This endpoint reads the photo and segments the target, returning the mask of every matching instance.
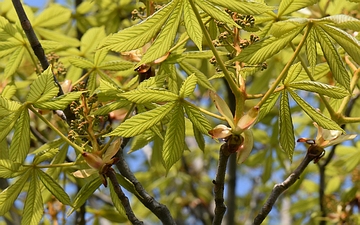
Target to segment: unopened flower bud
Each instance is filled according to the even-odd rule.
[[[104,164],[104,163],[101,157],[95,154],[86,152],[83,152],[82,155],[89,166],[97,170],[100,170]]]
[[[209,133],[212,137],[213,138],[225,138],[231,135],[232,134],[231,130],[232,129],[222,124],[218,125],[216,127],[209,131]]]

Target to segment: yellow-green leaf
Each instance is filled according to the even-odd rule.
[[[193,41],[200,51],[202,51],[202,42],[203,36],[202,31],[200,25],[197,20],[196,17],[195,13],[193,11],[189,2],[189,0],[186,0],[183,2],[184,6],[184,17],[183,15],[186,30],[188,34],[192,41]]]
[[[50,28],[57,27],[69,21],[70,19],[71,14],[71,10],[61,6],[57,4],[54,4],[49,7],[45,8],[35,19],[33,23],[33,27],[37,27],[37,26]]]
[[[280,146],[287,155],[291,162],[292,161],[294,149],[295,147],[295,142],[294,129],[291,114],[289,103],[288,92],[284,89],[281,94],[280,103],[280,107],[279,124],[280,126],[279,131]]]
[[[159,90],[148,88],[139,88],[141,89],[137,89],[120,94],[117,96],[125,98],[130,101],[136,103],[140,103],[159,102],[166,102],[173,101],[178,99],[178,95],[175,94],[166,90]]]
[[[26,101],[32,103],[49,100],[57,95],[59,91],[59,89],[54,80],[53,76],[50,65],[36,80],[32,82],[30,86],[30,90],[27,96]]]
[[[289,14],[296,11],[301,9],[312,5],[317,3],[319,1],[317,0],[282,0],[280,3],[278,11],[278,17],[280,17],[284,15]]]
[[[10,57],[6,64],[4,72],[5,78],[7,78],[13,75],[16,71],[20,65],[21,62],[24,55],[25,49],[24,47],[20,47],[16,48]]]
[[[181,98],[184,98],[189,96],[193,93],[196,86],[197,79],[195,75],[193,74],[190,75],[190,76],[186,78],[186,79],[183,83],[180,89],[179,94]]]
[[[345,97],[349,95],[349,92],[343,88],[326,84],[318,82],[308,81],[297,81],[299,82],[294,82],[289,84],[289,87],[296,89],[299,89],[307,91],[314,92],[321,94],[326,95],[330,97],[340,99]]]
[[[261,14],[263,13],[274,9],[274,7],[268,6],[266,4],[260,3],[260,1],[237,0],[236,0],[208,0],[211,2],[215,4],[231,10],[234,12],[247,15]]]

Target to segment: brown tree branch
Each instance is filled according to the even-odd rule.
[[[129,200],[122,190],[119,184],[114,171],[111,167],[108,171],[107,169],[106,175],[110,180],[118,197],[120,200],[125,210],[127,216],[130,222],[135,225],[140,225],[144,224],[142,221],[138,220],[134,213],[133,213]]]
[[[213,181],[214,185],[215,207],[215,213],[212,225],[221,225],[223,218],[224,215],[226,211],[226,207],[224,203],[224,191],[225,177],[227,164],[230,154],[228,150],[228,144],[226,143],[221,146],[221,148],[219,152],[219,162],[217,170],[216,179]]]
[[[142,204],[155,214],[164,225],[176,225],[175,221],[172,217],[168,208],[164,205],[156,201],[152,196],[148,194],[144,188],[131,171],[126,161],[123,156],[123,149],[124,145],[122,146],[119,150],[116,156],[120,159],[119,160],[116,164],[116,166],[122,175],[128,179],[134,186],[136,190],[139,194],[142,197],[137,199],[142,202]],[[126,142],[127,141],[123,139],[123,144],[124,144],[124,140]]]
[[[276,201],[281,194],[296,182],[299,178],[301,174],[312,160],[316,159],[319,155],[316,155],[307,153],[305,157],[297,168],[288,176],[286,180],[281,183],[275,185],[269,197],[263,206],[261,210],[254,220],[253,225],[258,225],[262,223],[263,221],[267,216],[271,210]]]

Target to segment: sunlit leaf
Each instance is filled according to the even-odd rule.
[[[10,115],[12,113],[16,112],[21,106],[21,104],[15,101],[12,101],[6,98],[1,95],[0,98],[0,118]]]
[[[110,191],[110,196],[113,203],[116,209],[121,215],[125,215],[126,217],[126,213],[124,208],[122,204],[121,203],[121,202],[114,189],[113,183],[112,182],[108,182],[111,184],[109,185]],[[121,188],[120,185],[119,188]]]
[[[330,97],[340,99],[345,97],[349,95],[349,92],[343,88],[335,86],[329,85],[323,83],[310,81],[297,81],[299,82],[294,82],[289,84],[289,87],[317,93],[329,96]]]
[[[169,114],[173,108],[175,104],[175,102],[169,102],[169,103],[151,110],[134,116],[122,123],[116,128],[113,131],[106,135],[107,136],[117,136],[130,137],[135,136],[141,133],[160,122],[165,116]]]
[[[197,79],[195,75],[193,74],[186,78],[186,79],[183,83],[179,92],[179,96],[183,98],[190,96],[193,93],[196,86]]]
[[[29,102],[34,103],[48,100],[54,97],[58,94],[59,90],[58,86],[55,83],[51,69],[50,65],[34,82],[30,85],[30,90],[27,96],[26,101]]]
[[[63,188],[61,187],[57,181],[56,181],[50,176],[41,170],[39,170],[38,169],[37,174],[40,180],[49,191],[61,202],[66,205],[71,205],[70,198]]]
[[[0,216],[4,216],[10,209],[13,205],[14,201],[18,198],[18,196],[25,185],[30,175],[30,170],[27,171],[27,172],[20,176],[18,180],[17,180],[12,184],[1,192],[0,195],[0,206],[1,204],[0,211]]]
[[[297,63],[292,65],[289,70],[287,75],[283,82],[285,84],[287,84],[291,82],[296,79],[296,78],[300,73],[302,69],[301,63],[299,62]]]
[[[75,56],[73,57],[72,57],[68,59],[71,64],[77,67],[84,69],[92,68],[94,67],[94,63],[87,59],[82,57]]]
[[[153,38],[167,20],[170,15],[174,9],[178,2],[179,1],[172,1],[164,6],[159,10],[145,20],[143,22],[120,31],[119,32],[108,37],[104,43],[100,47],[106,48],[115,51],[119,52],[132,50],[143,46]]]
[[[330,119],[326,117],[320,113],[299,96],[292,90],[290,89],[291,88],[287,89],[291,96],[296,102],[306,113],[310,118],[320,126],[326,129],[331,130],[338,130],[343,131],[343,130],[337,123]]]
[[[280,3],[278,11],[278,17],[280,17],[284,15],[289,14],[296,11],[301,9],[312,5],[317,3],[319,1],[317,0],[284,0],[280,2]]]
[[[21,114],[22,111],[19,110],[19,111],[12,113],[3,118],[1,118],[0,123],[0,141],[2,141],[8,134],[12,129],[16,123],[18,118]]]
[[[30,146],[30,119],[29,115],[28,110],[23,110],[16,124],[15,125],[15,130],[14,135],[12,139],[9,151],[10,157],[10,159],[14,161],[14,162],[23,163],[26,157],[29,152]]]
[[[260,108],[259,115],[257,120],[260,121],[272,110],[278,99],[280,94],[280,92],[276,92],[271,95],[270,96],[267,100]]]
[[[114,61],[102,62],[98,67],[99,69],[115,71],[121,71],[130,69],[134,67],[134,64],[128,61],[122,60],[117,60],[119,61]]]
[[[285,35],[295,29],[299,27],[303,27],[304,26],[308,23],[308,19],[302,18],[293,18],[286,20],[277,22],[272,24],[271,28],[268,33],[276,37],[280,37],[283,35]]]
[[[280,137],[279,136],[280,142],[280,146],[287,155],[291,162],[292,161],[294,149],[295,147],[295,140],[294,129],[290,110],[288,94],[286,90],[283,90],[281,94],[280,103],[279,127]]]
[[[314,76],[316,63],[317,61],[316,37],[314,29],[311,29],[306,40],[306,51],[307,57],[311,70],[310,69],[312,76]]]
[[[161,57],[167,53],[173,43],[177,33],[178,27],[182,13],[182,5],[179,1],[172,12],[165,24],[161,30],[159,35],[156,38],[150,47],[146,52],[139,63],[135,66],[137,67],[141,65],[146,63],[151,62]]]
[[[165,167],[167,171],[180,159],[182,155],[184,150],[185,136],[185,124],[184,113],[182,108],[180,104],[179,104],[174,107],[174,111],[167,129],[164,142],[163,151],[162,153],[165,164]]]
[[[178,99],[178,95],[175,94],[166,90],[158,90],[147,88],[140,88],[142,89],[137,89],[120,94],[117,96],[125,98],[130,101],[136,103],[161,102],[164,102],[173,101]]]
[[[235,127],[233,115],[229,107],[225,101],[218,95],[214,92],[210,91],[210,96],[215,104],[216,107],[222,116],[224,116],[226,120],[230,126],[231,128],[235,130]]]
[[[30,182],[24,206],[24,209],[21,222],[22,225],[38,225],[41,219],[44,212],[42,196],[40,184],[38,179],[37,178],[35,170],[32,170],[33,173]]]
[[[205,151],[205,141],[203,135],[196,126],[193,125],[193,130],[194,136],[199,148],[203,151]]]
[[[17,88],[15,84],[14,83],[11,83],[7,84],[4,88],[1,93],[1,97],[5,98],[6,99],[10,99],[15,95]],[[0,102],[0,111],[1,109],[1,104]],[[0,112],[0,116],[1,118],[1,114]]]
[[[185,110],[188,117],[193,124],[200,132],[204,134],[208,134],[208,131],[212,129],[212,128],[209,122],[201,113],[198,109],[187,104],[183,104],[183,106]]]
[[[274,7],[268,6],[259,2],[255,1],[239,0],[208,0],[211,2],[215,4],[229,9],[235,12],[242,14],[250,15],[259,14],[269,11],[274,9]]]
[[[55,98],[53,98],[47,101],[38,102],[34,104],[35,107],[41,109],[55,110],[60,109],[64,109],[72,102],[79,99],[79,98],[83,92],[70,92],[66,94]]]
[[[184,71],[189,75],[194,74],[196,75],[198,84],[208,89],[213,90],[215,90],[214,89],[206,76],[206,75],[199,70],[195,67],[189,63],[185,61],[183,61],[179,63],[179,64]]]
[[[302,30],[305,26],[300,26],[278,38],[274,37],[266,38],[254,43],[243,50],[238,56],[234,58],[231,62],[235,61],[239,61],[248,63],[253,65],[258,64],[263,62],[267,59],[274,55],[287,46],[289,42],[293,40]]]
[[[317,38],[319,42],[324,53],[324,57],[325,57],[329,65],[331,71],[333,75],[336,80],[337,81],[348,90],[349,90],[350,86],[350,78],[346,70],[343,62],[337,50],[334,45],[331,41],[329,37],[326,33],[321,27],[317,26],[315,26],[315,30],[317,35]]]
[[[200,51],[202,51],[202,40],[203,36],[201,28],[196,18],[196,16],[190,5],[189,0],[185,0],[184,2],[183,0],[184,8],[184,17],[183,15],[186,30],[188,34],[192,41],[193,41]]]
[[[13,75],[16,71],[20,65],[21,62],[25,52],[25,48],[21,47],[18,48],[14,50],[14,51],[7,62],[5,68],[4,72],[5,78],[7,78]]]
[[[32,25],[34,27],[38,26],[43,27],[49,27],[47,28],[57,27],[69,21],[71,14],[71,10],[63,7],[57,4],[53,4],[49,7],[44,9],[35,19]]]
[[[117,109],[123,108],[131,104],[132,103],[127,100],[123,99],[119,99],[118,101],[109,103],[99,108],[91,114],[94,115],[106,115],[111,112]]]
[[[318,24],[318,21],[322,24],[332,25],[341,29],[347,29],[351,30],[360,31],[360,20],[351,16],[342,14],[337,14],[339,15],[334,15],[322,18],[316,21]]]
[[[17,171],[21,164],[15,163],[12,160],[8,159],[0,159],[0,177],[5,178],[11,178],[17,176]],[[1,149],[1,151],[4,151],[4,149]]]

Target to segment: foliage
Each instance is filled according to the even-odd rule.
[[[50,1],[44,9],[24,5],[25,11],[35,34],[46,54],[50,65],[45,68],[26,30],[10,0],[0,1],[0,206],[0,214],[8,224],[21,220],[21,224],[47,224],[50,220],[68,224],[84,220],[86,211],[95,225],[105,218],[114,224],[131,222],[137,225],[137,219],[153,223],[166,221],[210,224],[212,220],[222,222],[218,191],[225,188],[215,181],[214,170],[221,177],[221,165],[239,162],[228,167],[227,224],[244,224],[255,219],[275,183],[284,180],[310,154],[320,170],[311,164],[288,190],[276,205],[275,214],[269,216],[265,223],[277,224],[276,214],[282,214],[283,224],[359,223],[360,217],[355,208],[358,201],[360,159],[357,147],[360,141],[348,133],[358,133],[359,85],[360,45],[357,34],[360,30],[359,9],[358,1],[301,0],[249,0],[89,1],[70,1],[65,6]],[[157,214],[154,204],[160,202],[169,209],[169,213]],[[120,188],[126,188],[132,207],[122,193]],[[307,150],[296,144],[296,139],[307,144]],[[129,155],[123,156],[123,149],[129,151]],[[129,173],[127,163],[135,174]],[[343,145],[339,142],[353,140]],[[228,156],[236,158],[227,162]],[[235,178],[238,186],[230,181]],[[247,180],[237,178],[236,173]],[[71,11],[74,3],[77,10]],[[145,190],[153,194],[153,199]]]

